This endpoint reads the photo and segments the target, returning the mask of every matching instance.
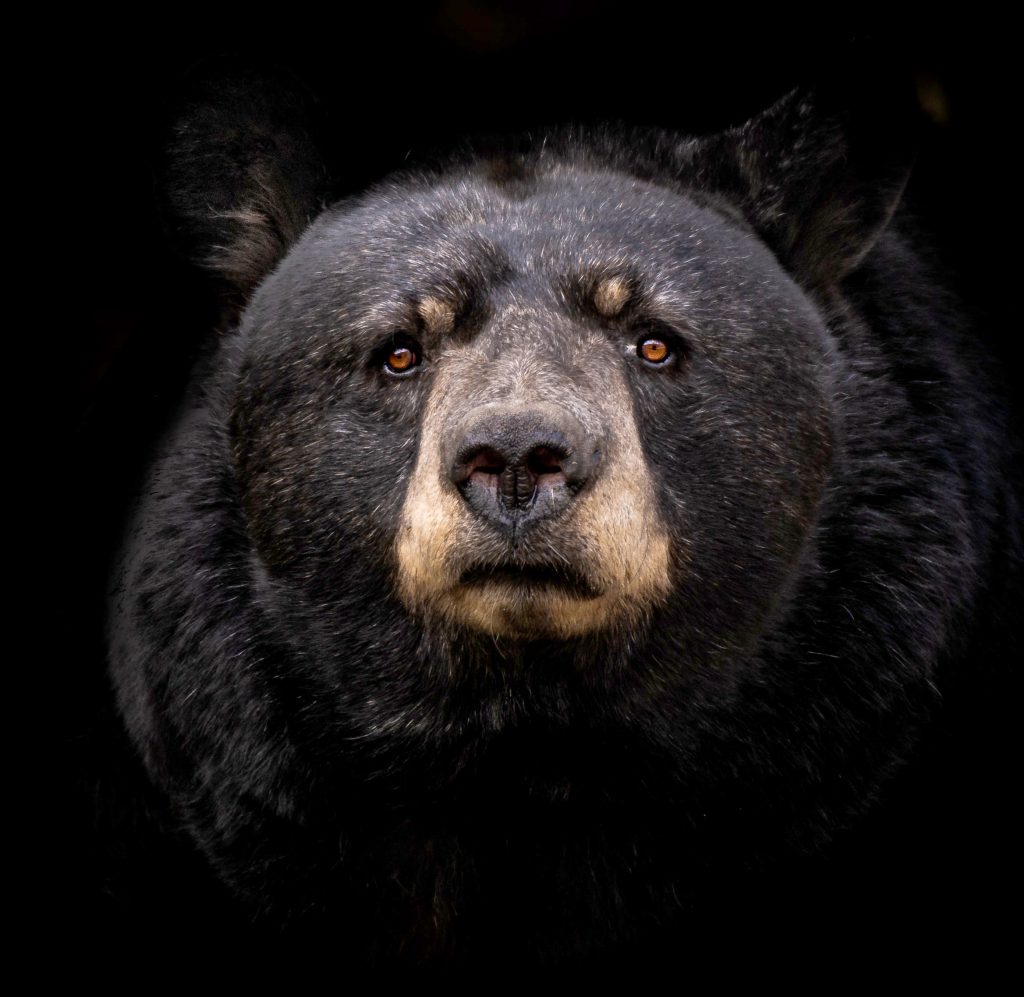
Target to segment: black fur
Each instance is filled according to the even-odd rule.
[[[153,468],[118,571],[109,638],[120,711],[154,785],[219,876],[271,930],[324,931],[357,961],[597,963],[666,951],[695,957],[705,933],[769,925],[779,909],[803,932],[847,903],[815,883],[828,858],[920,757],[947,687],[956,690],[1007,644],[1021,551],[1013,446],[987,360],[925,261],[897,207],[911,158],[895,127],[794,93],[744,128],[699,141],[653,132],[556,133],[402,176],[325,210],[298,236],[328,185],[285,114],[260,116],[244,99],[198,111],[180,130],[171,197],[205,260],[248,302],[238,325],[212,346]],[[559,358],[582,329],[599,329],[616,348],[656,324],[679,351],[672,370],[628,369],[634,411],[673,551],[673,593],[643,619],[573,640],[494,638],[411,614],[396,595],[394,544],[431,377],[388,378],[380,364],[397,332],[414,331],[437,364],[443,347],[414,325],[413,303],[431,294],[458,301],[454,340],[482,343],[496,362],[512,341]],[[588,311],[589,286],[611,272],[630,282],[630,308],[612,321]],[[544,320],[498,329],[494,318],[511,300]],[[486,401],[493,386],[482,380],[466,406]],[[868,910],[863,895],[844,925]]]

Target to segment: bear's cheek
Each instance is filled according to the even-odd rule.
[[[788,590],[813,539],[833,460],[833,424],[824,354],[813,347],[813,337],[807,337],[800,350],[786,356],[753,350],[708,352],[695,363],[685,389],[669,399],[651,392],[636,392],[637,422],[643,428],[642,441],[675,550],[685,546],[688,556],[686,570],[678,573],[672,603],[713,629],[753,639]]]
[[[296,405],[285,404],[257,416],[235,440],[236,472],[242,492],[248,527],[261,560],[275,575],[284,576],[307,590],[327,595],[350,574],[354,559],[377,565],[389,557],[398,523],[404,489],[415,454],[418,429],[414,415],[371,404],[342,403],[331,397],[316,398],[312,394]]]

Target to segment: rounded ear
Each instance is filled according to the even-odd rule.
[[[192,103],[176,127],[166,166],[165,187],[168,213],[175,233],[192,259],[221,277],[243,302],[290,248],[322,207],[328,193],[326,172],[307,132],[305,106],[293,95],[250,80],[235,79],[206,85],[204,94]]]
[[[924,118],[909,87],[883,85],[881,80],[867,87],[790,92],[773,106],[740,127],[695,142],[685,151],[701,187],[719,192],[739,208],[798,281],[810,289],[836,284],[860,264],[893,216],[909,176]]]

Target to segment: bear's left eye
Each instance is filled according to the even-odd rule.
[[[672,351],[670,346],[665,340],[654,337],[645,337],[638,343],[637,348],[638,355],[648,363],[658,365],[666,363],[672,357]]]
[[[420,348],[414,341],[403,339],[394,343],[384,359],[384,367],[387,372],[393,375],[399,376],[410,373],[421,364],[422,360]]]
[[[689,355],[688,344],[676,330],[663,322],[654,321],[645,323],[646,327],[628,348],[628,353],[633,355],[647,367],[660,368],[667,368],[687,359]]]

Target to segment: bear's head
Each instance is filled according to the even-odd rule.
[[[308,618],[350,614],[354,591],[377,598],[391,624],[450,641],[482,636],[497,643],[601,637],[631,644],[649,625],[668,631],[680,661],[733,655],[754,643],[784,602],[813,536],[833,456],[833,345],[817,304],[867,250],[895,202],[902,176],[896,168],[865,198],[848,164],[849,139],[834,121],[825,128],[807,99],[792,95],[756,121],[710,141],[669,144],[664,136],[582,139],[564,133],[533,154],[504,150],[399,178],[320,210],[317,166],[303,140],[285,128],[233,121],[235,131],[260,138],[240,147],[211,140],[218,117],[182,129],[176,198],[212,250],[206,260],[246,297],[229,391],[232,459],[260,576],[273,603]]]
[[[566,176],[540,166],[528,193],[493,182],[483,168],[389,188],[322,214],[255,294],[242,325],[244,355],[233,403],[232,438],[238,478],[255,547],[270,576],[325,606],[352,583],[353,572],[387,570],[392,590],[419,627],[468,628],[496,638],[572,638],[615,627],[633,627],[656,610],[730,634],[755,634],[784,589],[815,521],[830,458],[829,342],[820,318],[770,253],[741,225],[676,193],[595,168]]]

